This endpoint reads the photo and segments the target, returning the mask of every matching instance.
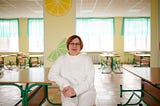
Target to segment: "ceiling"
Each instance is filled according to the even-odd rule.
[[[123,17],[145,17],[145,16],[149,17],[150,15],[150,1],[152,0],[76,0],[76,17]],[[42,18],[43,16],[43,0],[0,0],[0,18]]]

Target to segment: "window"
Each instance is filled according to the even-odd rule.
[[[77,18],[76,21],[76,31],[77,35],[81,36],[82,39],[84,43],[84,47],[82,51],[89,52],[94,52],[109,51],[113,51],[113,46],[114,24],[114,18]]]
[[[18,29],[19,27],[18,22],[19,24],[18,19],[1,19],[0,22],[0,52],[18,52],[19,50],[18,41],[19,43],[19,29]]]
[[[29,52],[43,52],[44,50],[44,23],[43,19],[28,19],[28,28],[29,42]]]
[[[124,51],[150,51],[150,18],[124,18],[123,25],[124,25],[123,27],[124,29],[123,28],[124,40]]]

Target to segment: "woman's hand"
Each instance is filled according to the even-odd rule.
[[[76,93],[72,87],[70,86],[66,86],[68,87],[64,87],[62,91],[63,95],[66,97],[72,97],[76,95]]]

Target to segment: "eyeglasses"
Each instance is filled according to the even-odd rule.
[[[69,43],[69,45],[74,46],[75,45],[76,46],[80,46],[80,43],[71,43],[73,42]]]

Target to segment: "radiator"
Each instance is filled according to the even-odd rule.
[[[88,54],[86,55],[90,56],[94,64],[97,64],[101,61],[100,56],[99,54]]]

